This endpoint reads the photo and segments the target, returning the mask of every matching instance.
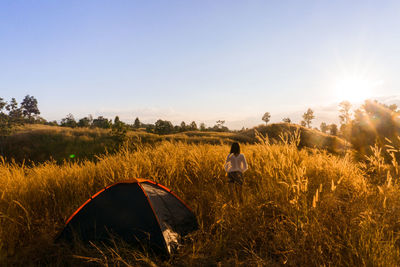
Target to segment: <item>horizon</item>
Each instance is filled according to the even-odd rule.
[[[169,116],[164,114],[151,119],[143,120],[139,116],[134,117],[130,116],[130,113],[103,112],[94,114],[90,113],[82,116],[75,116],[72,111],[65,116],[54,120],[44,118],[41,113],[39,116],[43,118],[48,122],[55,121],[59,124],[63,118],[70,114],[74,117],[76,121],[87,116],[92,116],[93,118],[102,117],[112,120],[113,121],[117,115],[121,121],[128,124],[133,124],[135,119],[139,118],[140,122],[146,124],[153,124],[160,119],[169,121],[174,125],[180,125],[181,121],[189,124],[193,121],[199,126],[202,122],[208,127],[216,126],[217,120],[224,120],[225,122],[224,126],[226,126],[231,130],[237,130],[251,128],[265,124],[259,116],[248,116],[245,120],[227,121],[222,118],[216,118],[213,120],[196,119],[180,120],[174,120],[173,112]],[[320,123],[324,122],[328,124],[333,124],[340,125],[339,114],[339,103],[334,103],[328,106],[315,106],[311,108],[313,111],[315,117],[311,123],[311,128],[319,128]],[[300,124],[303,119],[302,116],[306,110],[299,110],[288,113],[269,114],[271,115],[269,123],[282,123],[284,118],[291,118],[291,123]],[[390,105],[394,104],[400,107],[400,96],[389,96],[385,97],[365,99],[363,102],[351,103],[350,115],[353,115],[355,110],[360,108],[366,100],[373,100],[386,105]],[[40,102],[38,105],[40,111]]]
[[[50,121],[60,120],[70,113],[77,119],[91,114],[95,117],[102,116],[112,119],[117,115],[124,121],[130,123],[137,117],[143,122],[152,123],[159,118],[175,123],[196,121],[213,127],[216,120],[224,120],[230,129],[249,128],[263,123],[261,117],[266,112],[271,112],[271,122],[280,122],[283,117],[290,117],[295,123],[308,108],[313,108],[317,117],[312,127],[319,127],[319,122],[338,123],[338,103],[347,100],[357,105],[368,98],[380,100],[384,103],[399,103],[400,78],[396,73],[400,66],[399,39],[390,31],[400,26],[397,16],[400,10],[400,3],[393,1],[373,1],[322,3],[314,1],[288,2],[256,2],[246,3],[226,1],[178,2],[149,1],[145,3],[120,1],[111,3],[104,1],[90,2],[68,1],[53,3],[49,1],[8,1],[0,4],[0,48],[2,59],[0,66],[0,96],[8,101],[14,96],[19,103],[27,93],[38,98],[41,116]]]

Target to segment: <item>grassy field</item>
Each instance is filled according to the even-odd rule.
[[[229,147],[225,144],[190,144],[183,142],[165,141],[152,145],[141,144],[123,149],[113,155],[101,155],[97,161],[67,162],[60,164],[50,161],[32,166],[20,165],[0,161],[0,265],[11,266],[69,266],[73,265],[128,266],[231,266],[235,265],[250,266],[317,266],[394,266],[400,262],[399,236],[400,226],[400,189],[398,183],[400,169],[395,162],[390,165],[384,163],[378,151],[364,163],[354,162],[350,154],[339,156],[316,149],[297,149],[301,138],[291,136],[280,144],[270,144],[266,138],[259,143],[243,145],[242,150],[249,162],[249,169],[245,174],[243,203],[230,196],[223,166]],[[198,218],[200,229],[186,237],[183,247],[168,260],[164,261],[153,256],[131,249],[128,245],[117,242],[111,246],[93,244],[88,247],[80,246],[70,249],[54,244],[53,240],[73,211],[93,194],[107,185],[131,177],[141,177],[157,181],[169,187],[185,200],[193,209]]]
[[[258,142],[257,136],[260,134],[269,138],[272,143],[277,143],[281,142],[281,137],[282,133],[291,134],[298,132],[300,133],[298,145],[299,148],[307,147],[312,148],[317,148],[326,150],[331,153],[342,154],[346,151],[349,146],[345,141],[337,136],[326,134],[314,129],[310,129],[296,124],[286,123],[273,123],[266,125],[260,125],[237,134],[238,138],[243,137],[244,140],[252,140],[251,143]]]
[[[116,135],[110,130],[95,128],[74,128],[42,125],[36,124],[27,124],[16,129],[11,135],[4,138],[0,138],[0,154],[8,161],[27,164],[36,163],[42,163],[49,160],[54,160],[58,163],[85,160],[97,160],[97,156],[108,153],[113,154],[123,145],[133,148],[139,143],[153,145],[165,141],[179,141],[192,144],[223,144],[235,142],[253,144],[258,142],[257,134],[267,135],[272,143],[280,142],[280,134],[285,133],[289,134],[299,131],[301,135],[299,144],[299,148],[306,147],[324,149],[332,153],[340,154],[345,151],[345,145],[343,140],[337,137],[327,135],[315,130],[305,128],[298,125],[283,123],[276,124],[264,125],[246,131],[236,132],[219,132],[193,131],[164,135],[159,135],[145,132],[144,130],[132,131],[128,131],[125,136]],[[73,154],[73,158],[69,157]]]
[[[132,131],[128,131],[125,137],[113,133],[110,129],[90,128],[75,128],[52,126],[33,124],[28,124],[15,129],[12,134],[4,139],[0,139],[0,155],[3,155],[7,161],[13,160],[18,163],[26,162],[24,164],[37,163],[42,163],[48,160],[55,160],[58,164],[64,161],[91,160],[96,160],[98,156],[106,153],[111,154],[115,153],[123,145],[130,145],[134,148],[138,143],[147,144],[153,144],[165,141],[180,141],[190,143],[201,143],[220,144],[225,142],[242,141],[253,141],[248,138],[236,138],[236,133],[210,132],[202,132],[198,131],[164,135],[159,135],[145,132],[144,130]],[[75,155],[71,160],[70,155]]]

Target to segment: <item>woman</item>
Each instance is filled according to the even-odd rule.
[[[238,143],[234,142],[231,147],[230,153],[227,158],[224,166],[228,176],[229,187],[231,196],[235,193],[239,198],[240,202],[242,199],[242,192],[243,176],[243,172],[247,170],[247,163],[244,155],[240,153],[240,147]]]

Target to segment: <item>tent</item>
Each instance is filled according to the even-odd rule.
[[[65,227],[56,240],[71,242],[78,239],[84,242],[95,241],[108,241],[112,237],[120,238],[130,244],[138,244],[147,246],[156,253],[168,254],[172,252],[179,243],[181,237],[198,228],[196,217],[189,207],[177,196],[169,189],[153,181],[141,179],[134,179],[127,181],[119,182],[109,186],[101,190],[94,195],[73,213],[67,221]]]

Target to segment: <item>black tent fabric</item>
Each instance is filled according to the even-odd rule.
[[[198,228],[197,220],[194,214],[186,204],[169,189],[159,184],[149,180],[139,179],[135,179],[127,181],[120,182],[107,187],[94,195],[79,208],[75,211],[67,221],[65,227],[56,240],[71,242],[76,239],[84,242],[93,241],[107,241],[112,237],[120,238],[130,244],[138,244],[148,246],[156,253],[169,254],[178,246],[181,237]]]

